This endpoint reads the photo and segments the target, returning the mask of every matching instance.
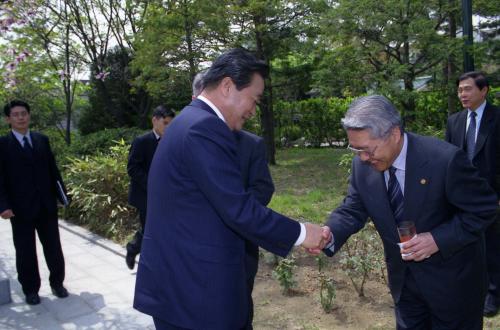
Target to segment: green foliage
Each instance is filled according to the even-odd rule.
[[[76,157],[80,157],[90,155],[95,155],[101,153],[105,154],[113,150],[110,148],[115,145],[119,141],[123,140],[129,146],[134,138],[144,133],[143,130],[136,128],[123,128],[106,129],[86,135],[78,135],[74,137],[73,142],[69,148],[67,154]],[[127,161],[125,158],[125,165]]]
[[[379,272],[379,276],[385,280],[385,263],[384,259],[383,246],[379,236],[371,220],[363,229],[354,235],[353,234],[344,245],[340,252],[340,262],[342,270],[346,273],[356,291],[360,297],[364,297],[364,286],[369,276],[375,272]]]
[[[109,238],[122,242],[137,224],[130,219],[134,219],[134,210],[128,206],[127,197],[129,178],[126,171],[127,158],[129,147],[122,139],[117,145],[110,147],[108,154],[100,154],[83,158],[71,158],[68,164],[64,167],[66,176],[66,184],[69,193],[72,197],[72,203],[68,211],[71,220],[88,228],[92,231]]]
[[[329,277],[320,272],[320,302],[323,309],[326,313],[330,313],[333,307],[335,301],[336,295],[336,288],[335,283],[332,278]]]
[[[293,289],[297,284],[294,278],[293,270],[297,267],[295,258],[292,256],[280,260],[280,261],[276,267],[273,272],[273,276],[277,279],[282,289],[283,295],[290,295]]]
[[[323,143],[327,143],[332,147],[335,142],[344,140],[346,136],[341,124],[341,119],[344,115],[353,99],[349,98],[342,99],[338,98],[322,99],[321,97],[311,99],[293,102],[279,102],[275,105],[276,115],[277,132],[276,137],[285,147],[300,137],[304,137],[306,141],[314,147],[319,147]]]

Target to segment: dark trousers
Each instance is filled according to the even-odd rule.
[[[400,299],[395,305],[397,328],[399,330],[405,329],[420,330],[434,330],[457,329],[479,330],[482,329],[483,318],[482,314],[483,306],[476,306],[471,302],[444,301],[438,297],[429,301],[424,298],[411,272],[408,269],[405,276],[405,282]],[[458,308],[455,312],[449,305],[451,304],[471,304],[468,313],[458,311],[466,308]]]
[[[145,226],[146,214],[146,209],[142,210],[138,209],[139,213],[139,221],[140,219],[141,226],[136,232],[134,235],[133,239],[126,245],[127,253],[130,254],[136,255],[140,253],[141,249],[144,230]]]
[[[500,307],[500,212],[497,212],[497,217],[495,222],[487,228],[485,232],[486,254],[488,276],[489,282],[486,303],[487,304]]]
[[[50,272],[49,281],[51,287],[58,287],[62,285],[65,277],[65,266],[59,233],[57,213],[49,214],[46,210],[42,208],[34,219],[27,219],[15,217],[11,218],[11,222],[13,234],[13,239],[16,252],[16,264],[18,275],[18,279],[25,294],[38,293],[41,283],[38,266],[36,247],[36,241],[35,230],[43,247],[43,251],[48,268]]]

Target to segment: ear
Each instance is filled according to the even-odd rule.
[[[226,97],[228,96],[231,90],[234,86],[234,84],[231,78],[229,77],[224,77],[219,85],[220,90],[223,96]]]

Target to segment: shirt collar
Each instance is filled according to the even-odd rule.
[[[476,115],[477,113],[477,117],[478,119],[483,116],[482,115],[484,111],[486,104],[486,99],[475,111]],[[467,109],[468,111],[468,117],[470,117],[470,113],[473,111],[469,109]]]
[[[406,160],[408,141],[407,143],[408,138],[406,133],[404,133],[403,136],[403,146],[399,154],[393,163],[392,166],[399,170],[404,171],[405,171],[406,165]]]
[[[154,134],[156,138],[157,141],[161,136],[159,134],[158,135],[154,129],[152,131]]]
[[[200,101],[201,100],[211,107],[211,108],[216,114],[219,118],[225,122],[226,122],[224,118],[224,117],[220,111],[212,102],[202,95],[200,95],[197,97]]]
[[[29,142],[32,143],[31,138],[29,128],[25,135],[21,134],[21,133],[13,129],[12,128],[12,132],[18,141],[23,145],[24,141],[23,140],[24,136],[26,136]]]

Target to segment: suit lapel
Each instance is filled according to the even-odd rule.
[[[487,103],[482,117],[480,126],[478,134],[476,141],[476,144],[474,153],[474,157],[478,154],[484,145],[487,137],[490,132],[491,132],[494,115],[493,111],[494,111],[488,103]]]
[[[214,115],[216,115],[215,111],[207,104],[201,100],[199,99],[195,99],[190,103],[190,107],[191,106],[202,109],[213,114]]]
[[[456,131],[457,133],[457,137],[458,147],[464,150],[465,148],[465,138],[467,119],[467,114],[468,114],[467,110],[466,110],[459,113],[457,119],[457,127]]]
[[[408,144],[406,160],[404,202],[404,219],[417,223],[422,206],[426,196],[426,192],[432,171],[427,168],[429,162],[425,154],[420,153],[419,151],[417,138],[412,134],[408,132]]]

